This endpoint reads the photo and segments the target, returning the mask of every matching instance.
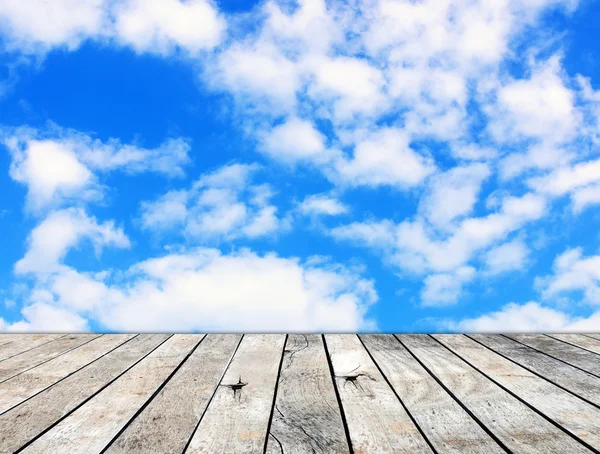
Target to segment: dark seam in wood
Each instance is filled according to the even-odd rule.
[[[4,361],[35,349],[47,344],[63,338],[71,334],[65,334],[53,339],[28,349],[5,358],[0,360],[0,362]]]
[[[58,354],[57,355],[46,360],[20,372],[12,376],[2,380],[0,380],[0,384],[1,384],[11,379],[31,370],[48,362],[60,357],[64,355],[97,339],[98,339],[104,335],[101,334],[83,343]],[[59,339],[54,339],[57,340]]]
[[[588,371],[584,369],[579,366],[572,364],[565,360],[556,357],[551,354],[537,348],[524,343],[516,339],[514,339],[503,334],[499,334],[502,336],[512,341],[534,350],[547,356],[563,363],[595,377],[600,378],[600,376],[592,372]],[[551,338],[555,340],[557,339]]]
[[[564,427],[531,404],[527,402],[516,394],[489,376],[453,350],[445,345],[441,342],[430,335],[429,336],[449,351],[458,357],[471,367],[505,391],[517,399],[525,405],[534,411],[563,432],[595,453],[600,454],[600,452],[595,448]]]
[[[509,448],[469,409],[426,365],[418,358],[416,354],[412,352],[408,346],[407,346],[394,334],[396,339],[435,381],[449,394],[451,398],[455,400],[460,407],[505,451],[510,454],[514,452]]]
[[[600,340],[597,338],[593,337],[589,335],[591,333],[578,333],[576,334],[582,335],[588,338],[598,342],[600,343]],[[595,334],[597,333],[593,333],[591,334]]]
[[[434,454],[438,454],[438,452],[435,448],[422,429],[399,395],[391,384],[384,372],[379,365],[371,353],[366,345],[363,341],[360,335],[357,335],[358,338],[363,347],[373,362],[386,383],[391,390],[397,398],[403,408],[423,438]]]
[[[105,453],[110,447],[127,428],[143,411],[159,393],[163,390],[166,385],[179,370],[183,365],[187,361],[200,345],[207,336],[206,333],[174,369],[160,386],[152,394],[126,423],[100,452],[100,454]]]
[[[140,362],[152,353],[172,337],[174,335],[171,335],[161,342],[154,348],[147,353],[118,375],[85,399],[78,405],[62,416],[53,423],[38,434],[15,451],[15,454],[20,452],[26,448],[42,436],[85,404],[109,386],[134,367]]]
[[[182,450],[181,454],[184,454],[191,442],[200,424],[220,386],[223,379],[231,363],[232,362],[245,335],[242,334],[228,362],[225,366],[220,378],[202,412],[185,445]]]
[[[540,378],[545,380],[563,390],[593,406],[600,409],[600,405],[590,401],[587,398],[583,397],[548,378],[533,370],[526,366],[495,350],[474,338],[466,334],[465,336],[481,345],[487,349],[500,356],[521,367]]]
[[[82,366],[76,370],[61,378],[57,381],[43,389],[39,391],[18,403],[6,410],[0,412],[0,416],[33,398],[39,394],[58,384],[81,370],[86,367],[101,359],[105,356],[111,353],[115,350],[119,348],[139,336],[139,334],[137,334],[132,337],[128,339],[100,356],[92,361]],[[94,340],[98,338],[92,339]]]
[[[279,439],[273,434],[270,432],[269,431],[269,436],[272,436],[276,441],[277,442],[281,452],[281,454],[284,454],[284,451],[283,446]]]
[[[267,449],[268,443],[268,438],[270,433],[272,422],[274,410],[276,403],[277,394],[279,382],[282,370],[282,366],[285,354],[285,348],[289,339],[289,334],[286,334],[282,348],[280,360],[278,368],[277,376],[274,389],[274,394],[271,406],[269,418],[265,438],[263,448],[263,454],[265,454]]]
[[[559,341],[564,343],[575,347],[589,352],[596,355],[600,356],[600,353],[593,351],[581,346],[577,345],[565,340],[558,338],[552,336],[547,334],[543,334],[543,335],[555,340]]]
[[[346,437],[349,451],[349,454],[354,454],[354,451],[347,422],[345,413],[337,385],[334,371],[332,362],[325,337],[325,335],[321,333],[322,341],[328,363],[331,378],[333,385],[336,398],[340,412],[342,423]]]

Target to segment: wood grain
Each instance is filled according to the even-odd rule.
[[[136,335],[105,335],[95,339],[90,342],[18,375],[0,384],[0,414],[17,405],[22,401],[34,395],[102,356],[130,339]]]
[[[292,334],[287,339],[277,393],[266,453],[272,454],[287,453],[292,454],[308,453],[350,453],[335,392],[321,336],[314,334]]]
[[[387,384],[356,335],[339,334],[339,335],[325,335],[326,344],[330,357],[340,398],[345,415],[354,453],[428,453],[432,451],[392,390]]]
[[[241,335],[220,335],[208,335],[165,387],[133,421],[105,452],[109,454],[124,453],[182,453],[217,386],[240,340]]]
[[[576,367],[600,377],[600,363],[596,354],[572,345],[544,335],[538,334],[507,334],[506,337],[510,338],[540,351],[547,355],[561,360]]]
[[[11,453],[25,445],[74,410],[149,353],[167,339],[170,335],[164,334],[142,334],[131,340],[115,350],[24,402],[0,416],[0,453]]]
[[[200,335],[174,335],[104,390],[97,394],[84,406],[80,407],[36,440],[22,452],[27,453],[46,453],[67,452],[73,454],[96,453],[102,450],[135,414],[138,410],[152,395],[201,340]]]
[[[206,453],[210,454],[225,453],[262,453],[264,447],[279,369],[281,362],[286,335],[253,334],[245,335],[237,351],[187,448],[186,453]]]
[[[510,391],[560,425],[566,430],[582,441],[596,448],[600,448],[600,410],[545,380],[536,376],[522,367],[513,363],[465,336],[440,334],[433,336],[439,341],[483,372],[493,380]]]
[[[507,338],[496,335],[468,335],[473,339],[480,342],[496,352],[505,356],[531,371],[589,401],[600,406],[600,378],[532,349]]]
[[[550,337],[557,339],[587,350],[595,353],[600,355],[600,344],[597,340],[583,335],[577,334],[551,334]]]
[[[26,335],[4,334],[2,340],[2,344],[0,347],[0,361],[1,361],[24,352],[51,341],[66,336],[63,334],[40,334]]]
[[[417,361],[393,335],[361,335],[360,337],[391,384],[438,453],[501,453],[505,452],[443,388]]]
[[[399,339],[448,390],[461,401],[466,408],[505,446],[512,452],[527,454],[552,453],[589,453],[590,451],[571,437],[474,369],[431,337],[426,335],[399,335]]]
[[[100,336],[97,334],[74,334],[72,335],[64,336],[12,357],[0,362],[0,383],[69,351],[82,345]]]

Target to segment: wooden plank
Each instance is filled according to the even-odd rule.
[[[600,378],[530,348],[502,336],[480,334],[482,335],[468,335],[495,351],[516,362],[531,371],[589,401],[600,406]]]
[[[274,397],[274,392],[282,357],[285,335],[259,334],[254,335],[245,335],[237,351],[187,448],[186,453],[206,453],[210,454],[225,453],[257,453],[263,451]]]
[[[553,334],[548,336],[552,337],[595,353],[600,355],[600,343],[595,339],[585,336],[578,334]]]
[[[0,453],[12,453],[32,440],[114,380],[166,340],[170,336],[166,334],[148,334],[138,336],[107,355],[94,362],[0,416]]]
[[[95,360],[135,336],[136,335],[106,335],[96,338],[90,342],[18,375],[0,384],[0,415],[22,401],[34,395]]]
[[[418,362],[393,335],[362,335],[360,337],[378,365],[438,453],[505,453],[504,449],[495,442],[485,431],[443,388]]]
[[[589,453],[590,451],[571,437],[474,369],[429,336],[425,335],[399,335],[398,338],[441,383],[510,451],[525,454],[554,453]]]
[[[6,341],[0,348],[0,362],[6,359],[22,353],[54,340],[66,336],[63,334],[42,334],[20,335],[11,334],[6,336]]]
[[[334,371],[336,384],[345,415],[354,453],[431,453],[431,449],[388,384],[387,384],[355,334],[326,335],[326,345]]]
[[[286,343],[280,377],[278,383],[276,400],[266,452],[270,454],[289,453],[350,453],[337,400],[321,336],[314,334],[295,334],[289,335]]]
[[[188,335],[174,335],[117,380],[60,422],[21,452],[28,453],[46,453],[67,452],[72,454],[101,452],[136,413],[139,409],[168,378],[173,371],[182,363],[200,341],[203,336],[190,334]]]
[[[600,364],[597,355],[588,351],[544,335],[534,334],[506,334],[505,336],[535,349],[547,355],[565,362],[600,377]]]
[[[0,363],[0,383],[56,357],[64,353],[80,346],[100,336],[97,334],[73,334],[59,338],[13,357],[6,359]]]
[[[600,334],[598,334],[586,333],[585,335],[589,337],[600,341]]]
[[[241,338],[241,335],[208,335],[163,389],[117,438],[105,452],[109,454],[122,453],[172,453],[180,454],[184,449],[221,379]]]
[[[493,380],[513,393],[564,428],[568,432],[590,446],[600,449],[600,409],[595,407],[532,373],[479,344],[467,336],[440,334],[433,337],[438,340]]]

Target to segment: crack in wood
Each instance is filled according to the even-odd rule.
[[[238,382],[233,384],[221,385],[228,387],[233,390],[234,396],[234,398],[238,396],[238,400],[241,400],[241,394],[242,388],[248,384],[248,383],[243,383],[240,375]],[[239,396],[238,394],[239,391]]]

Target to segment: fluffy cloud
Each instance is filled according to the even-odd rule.
[[[596,332],[600,322],[600,311],[586,317],[574,317],[566,313],[541,305],[536,302],[532,301],[522,305],[514,303],[507,304],[498,311],[489,313],[476,318],[466,319],[456,323],[444,323],[446,327],[456,331],[467,332],[556,332],[561,331],[570,332],[579,331]]]
[[[529,251],[525,243],[520,238],[512,241],[504,243],[487,251],[485,255],[485,261],[486,271],[493,275],[515,270],[519,270],[524,267]]]
[[[10,172],[11,178],[28,186],[28,205],[35,211],[58,205],[65,199],[91,200],[102,198],[102,189],[97,174],[114,170],[118,170],[131,174],[146,172],[154,172],[172,177],[183,175],[183,166],[189,162],[188,153],[191,147],[184,139],[169,139],[155,149],[146,149],[131,145],[124,145],[113,139],[105,143],[84,134],[70,130],[64,130],[52,125],[46,133],[26,128],[3,131],[0,140],[8,149],[12,157]]]
[[[172,254],[138,263],[128,270],[124,281],[109,283],[106,273],[83,274],[65,266],[49,278],[38,282],[36,290],[30,294],[31,304],[25,307],[23,314],[26,320],[8,326],[9,330],[43,329],[49,324],[40,324],[41,316],[48,316],[48,323],[54,323],[59,316],[62,323],[55,324],[52,329],[82,330],[90,318],[108,329],[123,331],[298,331],[350,331],[373,328],[373,323],[366,318],[367,309],[378,299],[372,281],[363,278],[357,271],[329,263],[308,264],[293,258],[286,259],[271,255],[261,256],[246,250],[226,255],[215,249],[198,249]]]
[[[464,266],[451,273],[446,273],[434,274],[427,276],[424,280],[424,286],[421,293],[421,300],[424,306],[444,306],[456,303],[462,292],[463,286],[473,280],[475,276],[475,269],[472,267]]]
[[[69,250],[84,240],[90,240],[98,254],[104,246],[114,246],[124,248],[131,246],[122,229],[116,227],[113,222],[98,223],[95,218],[89,217],[82,209],[67,209],[53,212],[37,226],[33,230],[28,240],[28,249],[24,257],[16,263],[15,270],[18,274],[27,273],[46,273],[55,271],[61,267],[61,261]]]
[[[144,228],[158,231],[180,226],[187,237],[202,242],[243,237],[254,238],[273,233],[285,226],[285,222],[276,216],[277,208],[268,202],[272,195],[269,185],[254,185],[250,183],[252,175],[259,169],[254,165],[231,164],[203,176],[187,190],[172,191],[165,194],[155,201],[142,203],[142,224]]]
[[[344,214],[349,211],[349,207],[343,204],[338,200],[326,194],[317,194],[306,197],[300,204],[299,208],[302,213],[306,215],[325,215],[334,216]]]
[[[584,302],[591,304],[600,304],[600,255],[584,257],[581,248],[569,249],[556,258],[554,264],[554,274],[538,280],[538,286],[543,289],[542,293],[543,299],[551,299],[564,294],[569,294],[573,292],[582,292],[584,297]]]
[[[74,51],[85,39],[111,40],[119,44],[132,47],[139,52],[168,53],[180,48],[192,54],[205,49],[212,49],[220,42],[224,34],[225,22],[211,2],[206,0],[196,0],[184,2],[179,0],[153,1],[128,0],[124,2],[113,2],[106,0],[58,0],[51,2],[40,0],[6,0],[0,6],[0,29],[7,38],[6,44],[9,50],[18,50],[24,53],[42,53],[57,47],[63,47]]]

